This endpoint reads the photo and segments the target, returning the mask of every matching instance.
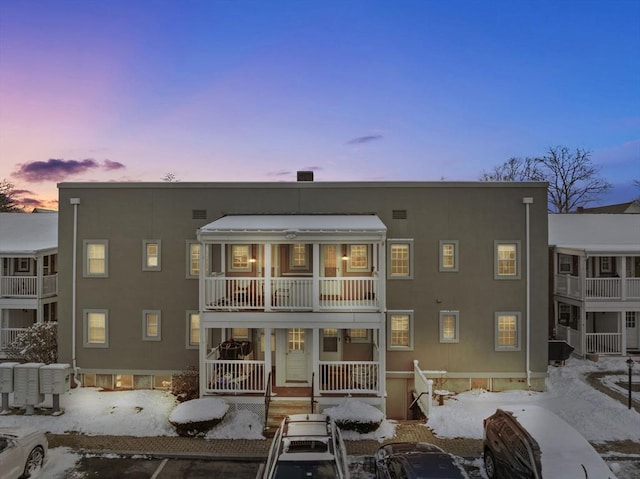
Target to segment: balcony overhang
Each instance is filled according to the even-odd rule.
[[[378,216],[372,214],[354,215],[302,215],[293,214],[289,215],[231,215],[225,216],[199,229],[196,235],[199,241],[207,243],[260,241],[284,243],[314,242],[338,242],[342,240],[373,242],[381,242],[385,240],[387,228]]]
[[[557,253],[568,254],[572,254],[578,256],[584,256],[588,257],[599,256],[640,256],[640,245],[618,244],[600,245],[602,244],[575,244],[573,245],[556,245],[554,248]]]

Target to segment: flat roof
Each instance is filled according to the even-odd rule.
[[[28,256],[44,250],[58,249],[58,213],[0,213],[0,254],[7,256]]]
[[[593,254],[609,253],[613,255],[640,254],[640,215],[630,214],[575,214],[548,214],[548,225],[549,245],[559,248],[578,250]]]

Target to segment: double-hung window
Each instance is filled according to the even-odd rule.
[[[439,320],[440,342],[443,343],[459,343],[459,311],[441,311],[439,315]]]
[[[143,323],[142,325],[143,331],[143,340],[150,341],[161,341],[161,312],[158,310],[144,310],[142,319]]]
[[[83,240],[84,260],[84,277],[108,277],[108,240]]]
[[[456,240],[440,240],[439,245],[439,272],[455,272],[459,271],[459,264],[458,256],[459,242]]]
[[[520,241],[495,241],[495,266],[494,275],[495,279],[520,279],[520,261],[519,259]]]
[[[307,245],[303,243],[297,243],[290,245],[290,251],[289,249],[290,258],[289,265],[291,269],[298,270],[304,270],[309,268],[309,249]]]
[[[387,346],[389,350],[413,350],[413,311],[393,311],[388,313],[387,320]]]
[[[187,314],[187,349],[199,349],[200,333],[200,316],[198,312],[190,311]]]
[[[192,241],[187,241],[187,269],[186,274],[187,278],[196,278],[199,276],[200,268],[200,261],[201,247],[200,243]]]
[[[251,271],[251,259],[250,255],[251,251],[251,245],[245,244],[231,244],[230,247],[230,254],[229,271]]]
[[[496,351],[516,351],[520,350],[520,312],[499,312],[495,314],[495,347]]]
[[[143,240],[143,271],[161,271],[161,244],[160,240]]]
[[[412,263],[413,257],[413,240],[388,240],[389,247],[388,254],[389,254],[388,267],[388,277],[396,279],[411,279],[413,276],[413,267]]]
[[[100,310],[88,309],[84,311],[84,340],[83,342],[85,347],[105,348],[108,347],[108,310]]]
[[[351,244],[347,246],[347,261],[348,259],[347,268],[347,272],[367,272],[370,270],[369,261],[369,249],[367,244]]]

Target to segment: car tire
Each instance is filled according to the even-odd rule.
[[[495,458],[493,454],[489,449],[484,449],[484,458],[485,470],[486,474],[489,479],[497,479],[496,468],[496,463]]]
[[[33,472],[37,471],[43,466],[44,460],[44,451],[42,447],[36,446],[30,453],[25,464],[24,472],[22,478],[29,478]]]

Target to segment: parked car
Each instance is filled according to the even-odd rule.
[[[31,428],[18,428],[0,427],[0,479],[14,479],[24,477],[28,477],[43,466],[48,449],[48,443],[45,435],[41,432]]]
[[[339,429],[327,415],[319,414],[297,414],[285,417],[276,433],[270,448],[266,464],[258,470],[258,479],[349,479],[349,471],[346,450],[342,436]]]
[[[416,443],[390,443],[379,448],[375,455],[376,473],[378,479],[427,479],[431,478],[446,479],[456,479],[469,477],[462,466],[462,459],[445,452],[437,445],[421,442]]]
[[[499,409],[491,416],[484,420],[484,458],[486,474],[490,479],[499,478],[523,478],[546,479],[555,478],[572,479],[615,479],[614,475],[607,464],[582,435],[558,416],[540,407],[527,405]]]

